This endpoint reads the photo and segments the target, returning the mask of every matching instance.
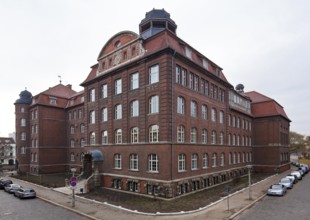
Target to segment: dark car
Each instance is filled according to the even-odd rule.
[[[7,185],[8,187],[8,185],[13,183],[11,180],[7,179],[1,179],[0,182],[0,189],[2,189],[3,190]]]
[[[14,196],[15,196],[21,199],[26,198],[36,198],[36,193],[33,189],[29,188],[19,188],[18,190],[14,192]]]

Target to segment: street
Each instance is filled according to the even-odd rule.
[[[310,180],[310,173],[305,175],[301,181],[294,185],[293,189],[289,190],[285,196],[281,197],[277,197],[267,196],[255,205],[234,219],[238,220],[272,220],[295,219],[304,220],[309,219],[310,213],[309,204],[310,190],[309,192]]]
[[[56,220],[54,219],[64,220],[68,219],[83,220],[88,219],[68,210],[62,208],[48,203],[38,198],[34,199],[27,199],[21,200],[8,193],[3,190],[0,190],[0,220],[13,220],[17,219],[32,220]]]

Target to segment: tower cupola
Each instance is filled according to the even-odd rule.
[[[156,34],[164,29],[166,29],[176,34],[177,25],[175,23],[170,17],[170,14],[168,13],[163,9],[154,9],[148,12],[147,11],[145,18],[140,22],[139,26],[140,36],[145,39],[150,37]]]

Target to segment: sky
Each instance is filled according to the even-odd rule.
[[[291,121],[290,130],[305,135],[310,135],[310,118],[308,112],[310,108],[310,88],[309,84],[310,74],[310,0],[197,0],[193,1],[175,0],[142,0],[120,1],[96,0],[0,0],[0,92],[1,96],[0,125],[0,137],[7,137],[9,133],[15,132],[15,108],[14,103],[19,97],[20,92],[26,89],[34,95],[58,84],[61,78],[63,84],[71,84],[75,91],[80,91],[84,88],[79,86],[90,72],[90,66],[96,64],[98,54],[106,42],[114,35],[125,30],[129,30],[139,34],[139,24],[147,12],[153,9],[165,9],[177,25],[177,35],[183,40],[221,67],[228,81],[235,86],[241,82],[245,87],[244,91],[256,91],[276,100],[284,109]]]

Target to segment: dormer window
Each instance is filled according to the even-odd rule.
[[[119,48],[121,46],[121,42],[119,41],[120,40],[116,41],[114,45],[116,47],[114,48]]]
[[[49,103],[52,105],[56,105],[57,103],[57,99],[52,97],[50,97]]]
[[[188,58],[192,59],[192,50],[190,48],[186,47],[185,48],[185,54]]]
[[[205,59],[202,60],[203,62],[204,69],[205,67],[208,71],[209,70],[208,61]]]

